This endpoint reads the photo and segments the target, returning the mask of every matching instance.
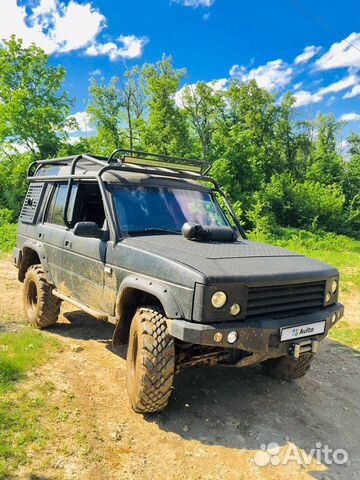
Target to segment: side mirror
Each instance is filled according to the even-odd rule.
[[[90,238],[96,238],[100,239],[103,237],[103,233],[104,233],[95,222],[80,222],[76,223],[73,230],[73,234],[76,236]]]

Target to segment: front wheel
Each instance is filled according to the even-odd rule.
[[[169,335],[165,318],[160,309],[153,307],[140,307],[134,316],[131,324],[127,357],[127,387],[128,395],[132,408],[138,413],[150,413],[159,411],[165,408],[170,397],[173,382],[175,365],[175,350],[174,339]]]
[[[288,381],[302,377],[306,374],[310,367],[314,356],[312,353],[303,353],[298,360],[288,356],[284,356],[277,358],[267,360],[261,363],[266,372],[272,377]]]

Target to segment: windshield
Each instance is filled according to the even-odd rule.
[[[122,232],[131,234],[144,233],[181,233],[181,228],[185,222],[193,222],[208,226],[230,226],[224,214],[210,192],[164,187],[147,187],[136,185],[129,186],[116,186],[113,190],[113,195],[118,221]]]

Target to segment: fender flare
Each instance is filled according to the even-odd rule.
[[[54,284],[49,267],[46,253],[44,245],[40,242],[32,240],[28,240],[24,242],[21,249],[22,251],[22,263],[26,257],[26,250],[31,250],[35,252],[38,256],[41,264],[44,270],[45,275],[46,279],[49,284]],[[20,267],[21,270],[21,264]]]
[[[132,274],[129,275],[121,282],[116,301],[115,309],[116,325],[113,336],[112,342],[114,346],[127,343],[128,330],[132,321],[126,316],[126,312],[122,311],[121,305],[127,290],[135,290],[147,293],[157,298],[161,304],[168,319],[183,318],[183,312],[177,301],[171,291],[168,285],[152,279],[148,277],[146,278]]]
[[[168,285],[162,283],[152,279],[134,275],[129,275],[121,282],[118,295],[116,301],[116,312],[118,312],[123,295],[127,288],[139,290],[150,294],[156,297],[163,306],[166,317],[171,319],[174,318],[183,318],[183,313],[181,308],[177,301],[174,297]]]

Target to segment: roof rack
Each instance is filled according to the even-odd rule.
[[[175,170],[184,170],[202,174],[209,166],[209,162],[203,161],[196,159],[190,159],[146,152],[134,150],[121,149],[117,149],[109,156],[107,162],[110,163],[114,161],[120,161],[124,163],[131,163],[133,164],[169,168]]]
[[[103,197],[105,210],[112,222],[115,238],[119,238],[119,232],[116,227],[117,221],[113,219],[112,211],[109,205],[106,190],[102,176],[105,172],[115,170],[119,172],[125,171],[137,173],[141,172],[145,174],[193,180],[200,180],[212,183],[215,191],[221,195],[240,234],[246,239],[246,235],[242,227],[224,193],[215,179],[206,175],[210,167],[209,163],[198,160],[191,160],[183,158],[131,150],[117,149],[108,157],[84,154],[48,160],[38,160],[29,165],[27,180],[35,182],[68,181],[68,186],[64,210],[64,222],[67,227],[72,227],[67,217],[72,187],[74,180],[97,180]],[[60,175],[36,175],[43,166],[70,166],[70,174]],[[76,167],[82,160],[100,167],[92,176],[76,173]],[[122,154],[118,159],[117,154]]]

